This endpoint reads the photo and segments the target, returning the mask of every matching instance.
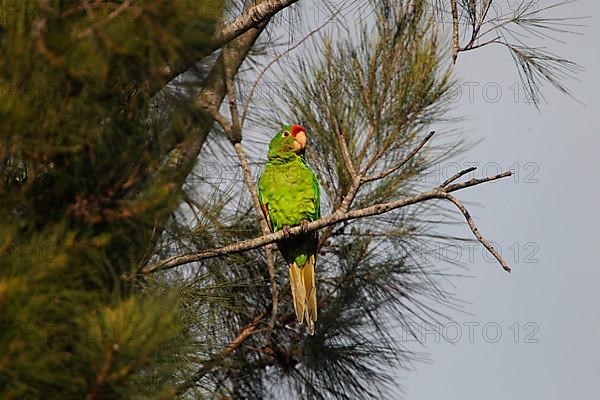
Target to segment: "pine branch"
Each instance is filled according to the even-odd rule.
[[[440,186],[441,187],[445,187],[447,186],[461,177],[471,172],[475,171],[478,167],[470,167],[470,168],[460,171],[443,182]]]
[[[339,126],[338,127],[336,123],[335,130],[336,134],[340,148],[345,167],[349,175],[352,179],[356,179],[357,175],[356,169],[352,161],[347,143],[345,138]]]
[[[252,177],[247,159],[240,142],[233,145],[234,146],[242,168],[246,184],[250,191],[252,199],[259,221],[262,234],[266,235],[270,234],[270,230],[266,221],[265,216],[260,205],[257,192],[256,185]],[[269,334],[266,335],[265,340],[268,340],[275,323],[277,313],[278,301],[277,270],[276,270],[271,246],[267,245],[265,248],[265,256],[268,269],[271,287],[272,301],[272,312],[269,327]]]
[[[107,380],[109,372],[113,362],[114,347],[110,346],[107,350],[104,358],[103,363],[96,377],[94,385],[86,396],[86,400],[94,400],[100,397],[101,395],[102,388]]]
[[[290,229],[286,232],[280,231],[256,238],[243,241],[208,250],[170,257],[156,263],[148,265],[143,269],[143,273],[148,274],[211,258],[255,249],[281,240],[289,237],[330,226],[342,222],[381,214],[411,205],[421,203],[433,199],[448,199],[448,193],[510,176],[512,172],[508,171],[497,175],[480,179],[472,179],[466,182],[442,187],[437,187],[431,190],[390,202],[378,204],[355,210],[346,211],[338,210],[328,216],[312,222],[305,226],[297,226]],[[506,269],[504,261],[500,264]]]
[[[170,161],[163,163],[156,176],[172,176],[177,187],[181,187],[191,172],[202,149],[209,132],[212,128],[212,124],[204,124],[192,140],[179,143],[169,154]],[[225,97],[226,89],[223,78],[223,61],[224,55],[222,53],[203,83],[202,88],[195,101],[195,106],[201,110],[217,110]],[[267,25],[263,24],[247,31],[228,45],[236,50],[228,54],[228,67],[233,74],[237,72],[259,36]],[[157,234],[153,236],[149,246],[154,248],[163,230],[168,217],[166,213],[157,218],[155,225]]]
[[[271,18],[280,11],[299,1],[297,0],[265,0],[246,9],[243,14],[227,24],[219,31],[214,34],[212,38],[212,45],[208,47],[206,54],[207,57],[211,52],[224,46],[230,43],[252,29],[263,29]],[[185,62],[172,66],[165,65],[163,69],[164,80],[152,83],[150,93],[156,93],[163,88],[164,84],[169,82],[190,68],[197,60],[186,60]]]
[[[347,193],[341,201],[339,209],[343,212],[348,211],[361,186],[366,183],[382,179],[397,171],[399,169],[414,157],[424,146],[436,132],[432,131],[408,154],[398,163],[386,170],[380,173],[368,176],[364,175],[368,169],[367,167],[358,175],[353,168],[351,172],[352,183]],[[333,231],[333,225],[326,229],[319,242],[319,246],[324,244]],[[346,153],[348,153],[344,158],[344,159],[348,158],[347,165],[354,168],[346,146]],[[367,147],[367,142],[362,149],[365,150]],[[341,139],[345,144],[345,141],[342,137]],[[344,153],[343,148],[341,153]]]
[[[222,352],[214,356],[209,360],[204,363],[202,367],[197,370],[191,377],[177,387],[176,392],[179,395],[184,393],[192,387],[209,372],[220,365],[221,365],[223,359],[225,358],[246,341],[250,337],[254,334],[260,331],[258,328],[259,323],[264,319],[266,313],[263,312],[253,320],[250,324],[246,325],[234,339],[224,348]]]
[[[459,24],[458,17],[457,0],[451,0],[451,8],[453,24],[453,40],[452,57],[454,64],[456,61],[460,46],[459,45]]]
[[[243,14],[226,25],[221,31],[214,35],[213,40],[215,46],[220,47],[234,39],[250,29],[269,19],[277,13],[282,10],[297,2],[299,0],[267,0],[258,3],[244,11]]]
[[[462,202],[461,202],[455,197],[447,193],[446,193],[444,197],[453,203],[461,211],[465,218],[474,235],[483,246],[494,256],[504,269],[507,273],[512,271],[506,262],[498,252],[491,244],[491,243],[484,238],[476,226],[470,214]]]
[[[452,24],[453,33],[452,58],[455,64],[458,53],[473,50],[493,44],[502,45],[509,49],[529,97],[537,108],[542,97],[541,88],[545,80],[561,92],[571,96],[570,92],[563,82],[582,69],[578,64],[567,59],[547,52],[542,48],[531,47],[524,43],[522,39],[530,35],[542,39],[550,39],[560,42],[552,33],[576,33],[575,29],[582,26],[574,22],[582,18],[556,17],[546,17],[542,14],[554,8],[570,4],[571,0],[558,1],[550,5],[538,8],[536,0],[520,1],[513,13],[487,18],[492,4],[492,0],[484,1],[478,17],[476,4],[476,0],[470,0],[466,3],[461,3],[461,7],[466,8],[471,22],[471,33],[468,43],[463,46],[459,46],[459,13],[457,0],[451,0]],[[497,33],[491,38],[485,37],[493,32]],[[484,25],[491,25],[486,29],[482,29]],[[519,28],[520,32],[514,29]]]
[[[365,182],[364,183],[382,179],[393,173],[402,167],[416,155],[432,137],[436,133],[433,131],[431,131],[410,153],[399,162],[393,166],[385,170],[380,173],[373,175],[364,177],[362,181]]]
[[[240,118],[237,101],[237,97],[233,80],[235,72],[228,67],[228,54],[230,50],[226,47],[224,62],[225,62],[224,75],[227,95],[229,103],[231,123],[229,126],[229,131],[226,129],[227,123],[223,121],[221,124],[234,147],[239,160],[247,188],[249,189],[254,208],[258,219],[262,234],[266,235],[270,233],[270,229],[259,200],[256,183],[252,176],[248,160],[241,144],[242,138],[242,122]],[[274,327],[277,313],[278,300],[277,274],[272,251],[272,246],[265,246],[265,256],[271,285],[272,307],[272,312],[270,321],[268,334],[265,335],[265,343],[269,340],[271,332]],[[220,115],[217,111],[216,115],[220,117]]]

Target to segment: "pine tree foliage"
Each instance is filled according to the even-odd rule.
[[[175,114],[168,132],[151,122],[152,108],[150,83],[163,80],[164,64],[202,57],[209,51],[210,35],[214,32],[221,5],[216,2],[169,1],[117,2],[23,1],[0,1],[3,17],[0,23],[0,215],[0,349],[0,397],[4,399],[45,398],[162,398],[181,372],[178,357],[187,354],[192,337],[186,334],[180,300],[173,288],[144,293],[120,277],[133,271],[148,250],[157,218],[179,203],[179,190],[168,175],[157,173],[161,162],[176,143],[193,131]]]
[[[456,25],[453,29],[457,35],[456,52],[468,51],[491,45],[502,46],[508,50],[515,64],[529,102],[538,108],[544,97],[543,89],[546,84],[567,95],[572,96],[566,82],[582,71],[582,67],[575,62],[559,55],[550,50],[546,42],[560,43],[565,35],[579,34],[585,17],[571,17],[567,7],[578,0],[561,0],[551,1],[529,0],[512,1],[508,0],[435,0],[433,9],[438,20],[444,22],[446,26],[452,25],[454,18],[451,14],[449,4],[456,3]]]

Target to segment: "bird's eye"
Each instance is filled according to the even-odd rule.
[[[286,137],[290,135],[291,134],[287,131],[286,130],[283,134],[283,137]]]

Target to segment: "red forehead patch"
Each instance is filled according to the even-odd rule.
[[[306,134],[305,128],[299,125],[293,125],[292,128],[292,132],[291,132],[294,137],[300,132],[305,132]]]

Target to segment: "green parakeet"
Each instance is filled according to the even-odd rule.
[[[305,156],[306,130],[300,125],[284,125],[270,143],[266,167],[259,181],[259,200],[271,231],[276,232],[297,225],[303,225],[320,218],[320,193],[319,184],[316,177],[307,164]],[[317,232],[309,232],[280,241],[278,245],[289,267],[289,274],[295,312],[299,323],[306,321],[310,334],[314,335],[314,323],[317,319],[317,307],[315,270],[318,236]]]

